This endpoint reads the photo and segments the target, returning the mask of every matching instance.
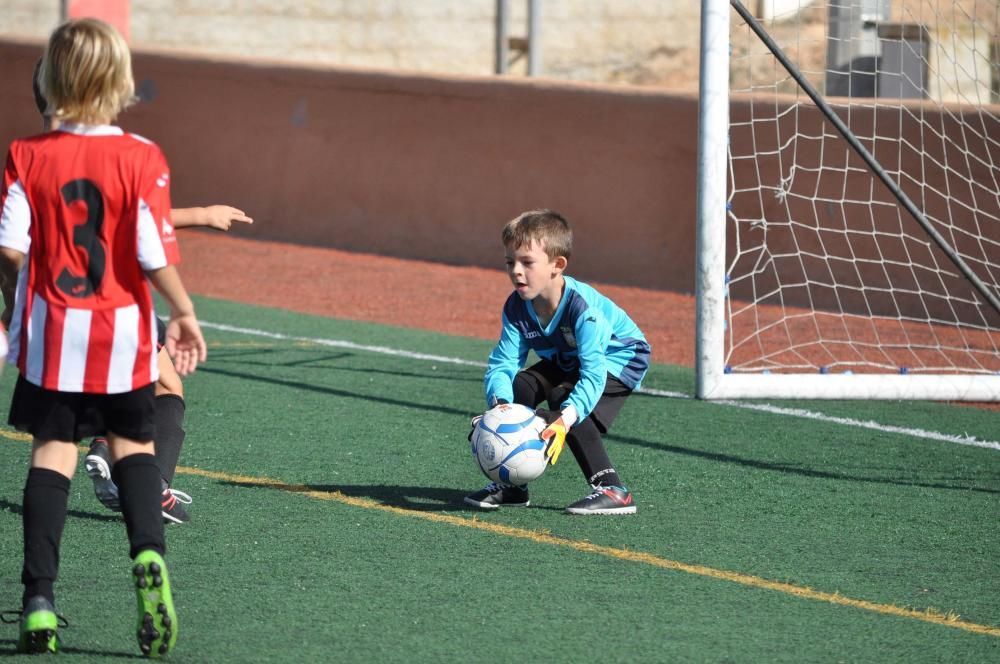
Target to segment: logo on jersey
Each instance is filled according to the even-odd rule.
[[[157,186],[161,187],[161,188],[166,186],[169,180],[169,173],[163,173],[156,181]]]
[[[173,225],[165,218],[162,220],[163,230],[163,235],[172,235],[175,229]]]
[[[530,339],[537,338],[541,336],[541,332],[534,330],[529,330],[524,332],[524,339]]]
[[[560,330],[567,344],[571,348],[577,348],[577,342],[573,328],[569,326],[560,326]]]

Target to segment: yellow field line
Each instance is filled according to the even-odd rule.
[[[1000,637],[1000,628],[961,620],[955,612],[943,613],[931,608],[920,610],[850,598],[835,592],[831,593],[741,573],[671,560],[648,553],[599,545],[588,542],[568,539],[546,533],[446,514],[413,510],[385,504],[366,498],[349,496],[337,491],[319,491],[304,485],[294,485],[268,478],[233,474],[190,467],[178,466],[175,472],[220,481],[258,486],[303,495],[320,500],[332,501],[360,508],[377,510],[402,516],[478,530],[632,562],[778,592],[801,598],[855,608],[881,614],[907,618],[994,637]],[[0,431],[0,436],[17,441],[31,441],[31,436],[11,431]]]
[[[361,508],[378,510],[398,515],[503,535],[633,562],[779,592],[806,599],[827,602],[882,614],[908,618],[985,635],[1000,637],[1000,628],[964,621],[954,612],[942,613],[934,609],[918,610],[850,598],[835,592],[831,593],[745,574],[675,561],[644,552],[610,547],[558,537],[547,533],[440,513],[419,511],[383,504],[371,499],[349,496],[337,491],[319,491],[304,485],[293,485],[266,478],[238,475],[187,467],[178,467],[176,472],[222,481],[254,485],[303,495],[320,500],[333,501]]]

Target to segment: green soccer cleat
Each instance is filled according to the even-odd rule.
[[[159,657],[167,654],[172,650],[176,642],[178,631],[177,619],[172,599],[166,565],[162,557],[154,551],[147,550],[139,553],[134,560],[132,572],[135,582],[138,605],[138,617],[137,636],[141,653],[148,657]]]
[[[39,595],[31,598],[27,603],[21,615],[20,628],[20,635],[17,649],[18,653],[56,653],[59,649],[59,639],[57,635],[57,629],[59,625],[59,619],[51,602],[43,596]]]

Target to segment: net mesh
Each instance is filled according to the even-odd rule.
[[[731,32],[726,366],[734,372],[1000,373],[1000,316],[853,150],[755,34],[734,11]],[[801,2],[763,23],[768,33],[929,221],[992,292],[1000,295],[1000,4],[995,0],[924,0]]]

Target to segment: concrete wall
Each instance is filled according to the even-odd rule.
[[[498,234],[503,223],[525,209],[548,206],[567,214],[578,234],[571,272],[587,279],[688,292],[693,289],[697,101],[694,97],[606,87],[488,78],[420,77],[320,68],[295,68],[265,63],[210,61],[136,52],[133,60],[139,90],[146,100],[121,117],[122,126],[159,142],[172,166],[174,203],[180,206],[225,202],[239,205],[259,221],[241,235],[449,263],[501,267],[504,262]],[[37,131],[37,122],[30,91],[30,72],[42,49],[40,43],[0,42],[0,75],[8,84],[7,103],[0,105],[0,143]]]
[[[189,0],[131,0],[131,33],[133,47],[234,57],[269,57],[300,63],[399,69],[407,71],[488,75],[494,70],[495,0],[235,0],[208,2]],[[594,82],[671,83],[695,90],[700,3],[656,0],[542,0],[541,5],[541,49],[545,76]],[[59,0],[0,0],[0,36],[44,39],[58,21]],[[525,37],[527,0],[510,0],[509,35]],[[524,57],[510,67],[513,74],[524,73]]]
[[[137,51],[133,63],[143,102],[120,118],[122,126],[159,142],[172,165],[174,202],[178,207],[223,202],[239,205],[260,222],[240,233],[266,239],[462,265],[502,267],[501,225],[523,210],[547,206],[567,214],[578,234],[570,272],[585,279],[682,292],[693,291],[695,251],[697,98],[685,95],[615,87],[487,77],[425,77],[342,69],[292,67],[261,61],[211,61]],[[792,115],[784,112],[793,97],[764,104],[737,97],[732,105],[731,151],[735,156],[766,152],[757,161],[739,160],[733,172],[743,193],[733,199],[733,213],[745,220],[768,218],[767,251],[804,281],[845,285],[810,294],[801,289],[782,293],[786,303],[864,309],[922,311],[919,298],[869,292],[859,300],[859,273],[869,289],[901,288],[942,292],[938,299],[946,316],[952,305],[943,291],[970,292],[933,267],[956,273],[862,166],[841,141],[820,140],[831,131],[819,114],[805,105]],[[904,178],[904,187],[938,224],[958,223],[950,237],[995,288],[1000,279],[991,250],[1000,240],[1000,201],[986,191],[970,188],[968,182],[992,183],[992,165],[1000,162],[995,142],[969,140],[964,143],[936,141],[914,118],[962,137],[959,108],[937,109],[914,102],[900,123],[900,109],[885,105],[851,114],[851,125],[862,138],[880,130],[875,152],[890,172],[916,169],[919,179]],[[30,91],[30,73],[42,45],[0,41],[0,76],[8,83],[9,103],[0,105],[0,144],[38,129]],[[799,167],[784,196],[776,197],[793,157]],[[761,234],[746,222],[744,248]],[[818,213],[827,231],[808,226]],[[977,111],[966,110],[976,128]]]

